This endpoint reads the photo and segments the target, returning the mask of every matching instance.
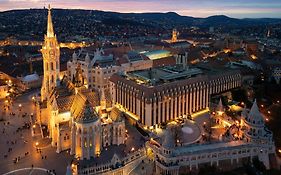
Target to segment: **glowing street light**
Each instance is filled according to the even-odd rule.
[[[269,112],[268,110],[268,114],[271,114],[270,110]]]
[[[19,104],[20,109],[22,106],[22,104]]]
[[[35,145],[38,146],[39,144],[39,142],[36,142]]]

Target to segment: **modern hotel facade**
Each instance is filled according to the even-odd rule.
[[[144,126],[154,126],[157,124],[163,123],[181,116],[186,116],[191,114],[208,108],[210,96],[213,94],[217,94],[241,86],[241,73],[237,70],[220,70],[220,71],[212,69],[207,70],[202,68],[186,68],[181,65],[169,66],[133,72],[124,74],[116,74],[112,76],[110,80],[111,84],[111,94],[113,103],[122,108],[126,111],[130,112],[135,119],[140,121]]]

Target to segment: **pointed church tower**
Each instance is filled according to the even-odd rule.
[[[41,100],[43,101],[47,99],[47,96],[54,87],[56,87],[57,83],[56,83],[59,78],[60,66],[60,59],[59,61],[60,55],[60,47],[57,40],[56,36],[54,33],[53,25],[52,21],[50,4],[48,10],[47,30],[47,34],[46,34],[44,39],[44,43],[41,50],[43,57],[43,64],[44,74],[41,91]]]
[[[176,29],[173,29],[172,33],[172,37],[171,41],[173,42],[177,42],[177,38],[179,33],[178,33]]]

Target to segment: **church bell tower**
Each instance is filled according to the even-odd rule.
[[[41,91],[41,101],[42,101],[46,100],[48,95],[51,91],[57,85],[57,81],[59,78],[60,66],[60,62],[59,57],[60,59],[60,47],[57,40],[55,33],[54,35],[53,22],[52,24],[51,9],[49,4],[48,10],[47,31],[47,33],[44,38],[44,42],[41,50],[43,58],[43,64],[44,74]]]

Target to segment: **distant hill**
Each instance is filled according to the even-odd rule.
[[[128,37],[137,36],[142,32],[145,34],[153,32],[157,33],[157,29],[162,30],[181,26],[188,27],[193,26],[204,27],[206,28],[211,26],[216,27],[242,27],[275,24],[281,24],[281,19],[266,18],[254,19],[244,18],[246,19],[237,19],[222,15],[212,16],[205,18],[198,18],[187,16],[182,16],[174,12],[160,13],[124,13],[100,11],[96,10],[62,9],[53,9],[53,19],[56,32],[60,34],[61,39],[75,35],[80,36],[78,35],[94,38],[100,36],[110,36],[113,34]],[[14,36],[25,36],[42,39],[46,30],[47,9],[30,9],[28,10],[15,10],[0,12],[0,36],[2,34]]]
[[[183,25],[190,26],[188,25],[197,26],[221,26],[230,25],[234,26],[243,25],[260,25],[266,24],[281,23],[281,19],[269,18],[259,18],[253,19],[249,18],[241,19],[231,18],[224,15],[220,15],[212,16],[205,18],[198,18],[187,16],[182,16],[174,12],[160,13],[128,13],[110,12],[94,10],[86,10],[64,9],[54,9],[54,15],[63,16],[74,17],[79,19],[83,16],[83,18],[88,17],[88,20],[100,20],[100,21],[104,20],[108,22],[109,19],[114,19],[123,24],[132,22],[134,24],[138,24],[136,23],[142,24],[147,22],[148,24],[161,25],[164,23],[167,25]],[[42,9],[32,9],[28,10],[15,10],[0,12],[0,18],[9,16],[13,15],[14,17],[18,16],[20,21],[24,14],[28,15],[33,13],[35,15],[40,12],[47,11]],[[122,22],[123,19],[126,22]]]

